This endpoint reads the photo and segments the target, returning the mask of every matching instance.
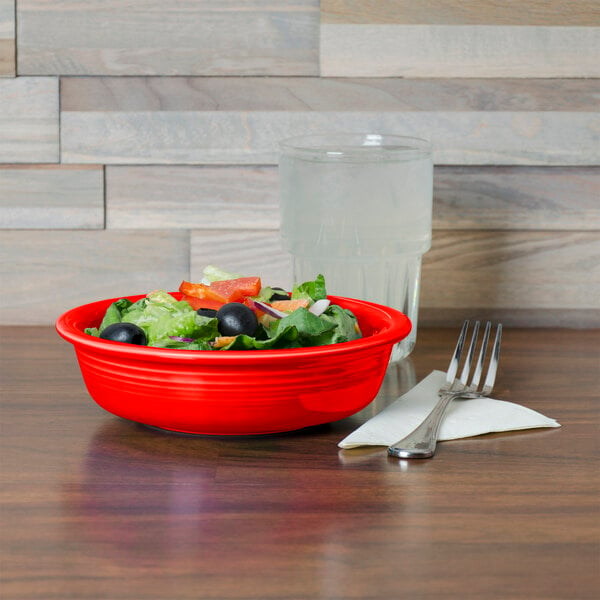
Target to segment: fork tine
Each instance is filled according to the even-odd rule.
[[[467,332],[469,322],[467,319],[463,324],[457,343],[456,347],[447,371],[445,389],[449,389],[453,385],[458,369],[459,363],[463,348]]]
[[[495,381],[499,358],[501,339],[502,325],[498,324],[490,362],[482,393],[487,395],[492,391]]]
[[[491,322],[488,321],[485,327],[483,339],[481,345],[477,363],[475,371],[469,387],[470,390],[476,390],[479,384],[481,377],[483,369],[485,358],[489,337],[491,326]]]
[[[466,359],[461,373],[460,382],[463,386],[466,386],[474,354],[480,326],[480,322],[476,320],[474,327]]]

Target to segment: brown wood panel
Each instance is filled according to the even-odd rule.
[[[588,310],[597,324],[600,317],[600,236],[597,231],[587,232],[535,231],[457,231],[435,231],[431,250],[423,258],[421,306],[428,309],[457,309],[468,315],[469,310],[498,309],[510,316],[513,309],[537,310],[540,314],[545,310]]]
[[[11,77],[15,75],[15,63],[14,40],[10,39],[0,39],[0,77]]]
[[[600,26],[600,4],[595,0],[575,0],[566,3],[560,0],[465,0],[390,0],[383,2],[379,0],[321,0],[321,22],[328,24],[411,24],[418,25],[429,24],[452,25],[518,25],[575,26]]]
[[[277,167],[273,166],[109,166],[106,170],[107,195],[106,220],[108,228],[144,228],[277,229],[279,225],[278,195],[279,188]],[[600,230],[600,168],[554,167],[438,167],[434,170],[434,199],[433,224],[435,229]]]
[[[129,75],[318,75],[318,38],[319,16],[317,0],[281,0],[275,3],[266,3],[260,0],[222,0],[216,3],[209,0],[172,0],[167,3],[161,0],[132,0],[127,2],[96,0],[63,0],[49,3],[44,0],[20,0],[17,5],[18,39],[18,69],[20,74]]]
[[[101,299],[147,292],[158,288],[177,289],[181,280],[189,274],[189,237],[186,231],[70,231],[4,231],[0,237],[0,319],[2,324],[52,324],[62,312],[77,305]]]
[[[67,112],[130,112],[143,111],[162,112],[181,111],[218,112],[241,111],[416,111],[514,111],[525,112],[540,111],[597,112],[600,87],[599,80],[572,79],[464,78],[430,79],[310,77],[127,77],[62,77],[61,82],[61,110]]]
[[[103,168],[99,166],[27,165],[0,165],[0,229],[55,229],[59,228],[80,229],[104,228],[104,181]]]
[[[600,231],[600,168],[536,167],[436,167],[434,171],[434,196],[433,227],[437,229],[556,230],[591,230]]]
[[[0,77],[13,77],[15,74],[15,4],[14,0],[0,0]]]
[[[598,590],[598,462],[597,447],[600,332],[505,328],[496,397],[522,404],[560,421],[561,429],[496,434],[441,443],[434,459],[423,461],[391,461],[382,448],[339,451],[336,444],[369,416],[434,369],[445,369],[458,329],[421,329],[416,349],[400,370],[390,369],[380,396],[365,412],[330,425],[288,434],[245,439],[165,435],[111,416],[94,404],[85,391],[72,348],[49,327],[13,327],[0,329],[3,434],[0,439],[2,489],[1,502],[3,595],[12,600],[94,598],[163,600],[168,597],[255,600],[327,599],[451,598],[591,600]]]

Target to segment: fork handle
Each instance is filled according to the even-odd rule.
[[[434,455],[437,441],[437,437],[442,419],[449,404],[455,398],[460,397],[460,393],[452,392],[440,392],[440,399],[432,410],[422,423],[408,435],[388,448],[388,455],[400,458],[428,458]]]

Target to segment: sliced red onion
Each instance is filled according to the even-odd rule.
[[[193,342],[196,341],[192,338],[183,337],[177,336],[167,336],[171,339],[178,342]]]
[[[330,299],[321,299],[316,301],[312,304],[308,310],[315,315],[319,316],[327,309],[330,304]]]
[[[278,310],[262,302],[255,300],[253,300],[254,305],[260,310],[265,313],[275,318],[282,318],[288,315],[287,313]]]

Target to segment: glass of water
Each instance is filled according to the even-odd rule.
[[[397,308],[409,317],[413,327],[410,335],[396,346],[390,361],[395,362],[409,355],[416,342],[421,264],[421,257],[431,246],[433,167],[430,143],[419,138],[373,133],[369,134],[319,134],[291,138],[280,143],[279,177],[280,185],[281,234],[284,247],[292,256],[294,281],[300,282],[314,278],[321,272],[325,277],[328,293],[371,301]]]

